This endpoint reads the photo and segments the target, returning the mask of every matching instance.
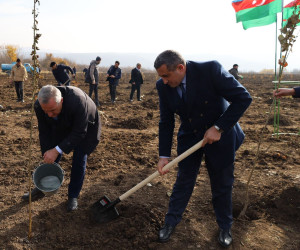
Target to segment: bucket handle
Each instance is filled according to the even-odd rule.
[[[42,162],[39,162],[38,166],[34,168],[32,176],[33,178],[34,173],[38,167],[46,163]],[[51,163],[58,166],[58,168],[59,166],[62,171],[63,173],[63,175],[65,175],[65,171],[63,170],[58,163],[54,162],[55,163]]]

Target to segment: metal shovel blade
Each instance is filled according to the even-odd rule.
[[[92,220],[93,220],[99,223],[105,223],[110,221],[118,217],[119,215],[119,213],[115,207],[116,204],[120,202],[120,200],[118,199],[112,202],[110,200],[107,196],[103,196],[96,202],[91,206],[91,210]]]

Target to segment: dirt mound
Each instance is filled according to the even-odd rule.
[[[289,126],[293,124],[293,122],[291,121],[292,120],[283,115],[280,115],[279,120],[279,125],[282,126]],[[274,125],[274,116],[271,116],[268,121],[268,125]]]
[[[142,106],[146,108],[153,109],[157,109],[158,107],[158,103],[156,102],[152,99],[149,99],[147,100],[143,102],[142,101]]]
[[[144,118],[130,118],[123,120],[114,122],[110,127],[115,128],[132,129],[137,129],[142,130],[147,128],[148,127],[147,122]]]

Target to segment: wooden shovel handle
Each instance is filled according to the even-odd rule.
[[[196,144],[180,155],[163,167],[163,171],[165,171],[169,169],[184,159],[188,156],[196,151],[200,148],[202,147],[203,141],[202,139],[201,141]],[[154,179],[160,175],[158,171],[156,171],[151,175],[135,186],[119,197],[120,201],[124,200],[125,199],[136,191],[138,190]]]

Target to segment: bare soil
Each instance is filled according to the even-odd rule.
[[[106,82],[101,82],[99,88],[101,106],[102,130],[101,141],[96,150],[89,156],[85,181],[79,200],[79,209],[71,213],[66,213],[67,188],[69,180],[72,153],[64,156],[60,164],[66,172],[65,181],[58,193],[32,203],[32,238],[28,240],[29,220],[28,203],[22,201],[21,197],[28,187],[31,176],[29,161],[30,127],[32,87],[30,82],[25,83],[25,103],[16,103],[16,94],[13,86],[6,75],[0,75],[0,103],[3,107],[0,114],[0,249],[187,249],[220,249],[217,240],[217,226],[211,202],[210,186],[205,164],[202,165],[192,197],[182,220],[169,242],[164,244],[157,243],[157,233],[167,211],[169,197],[176,175],[176,168],[171,170],[167,176],[159,177],[116,206],[120,214],[119,218],[109,223],[99,225],[92,220],[89,213],[91,205],[104,195],[114,200],[155,171],[158,158],[158,127],[159,115],[158,100],[155,84],[157,77],[154,73],[148,73],[142,88],[142,101],[129,102],[130,87],[128,83],[128,74],[124,74],[123,79],[117,89],[117,101],[115,105],[110,103],[109,90]],[[280,132],[285,134],[273,137],[273,115],[267,120],[272,101],[273,75],[256,75],[246,74],[242,82],[252,95],[253,103],[241,119],[240,123],[246,135],[245,141],[237,153],[235,168],[235,180],[233,196],[233,211],[234,217],[233,232],[234,242],[230,249],[300,249],[300,135],[294,135],[300,132],[300,99],[285,98],[281,100]],[[260,154],[250,184],[250,203],[244,218],[237,218],[244,204],[248,177],[254,163],[258,142],[263,137]],[[32,167],[37,167],[42,160],[39,145],[36,117],[33,117]],[[56,84],[52,74],[43,74],[40,84]],[[83,83],[83,77],[79,73],[76,85],[87,92],[89,87]],[[300,80],[299,75],[285,77],[289,80]],[[176,158],[176,138],[171,155]],[[267,121],[267,130],[261,131]],[[99,77],[105,80],[104,74]],[[177,130],[179,122],[177,118]]]

